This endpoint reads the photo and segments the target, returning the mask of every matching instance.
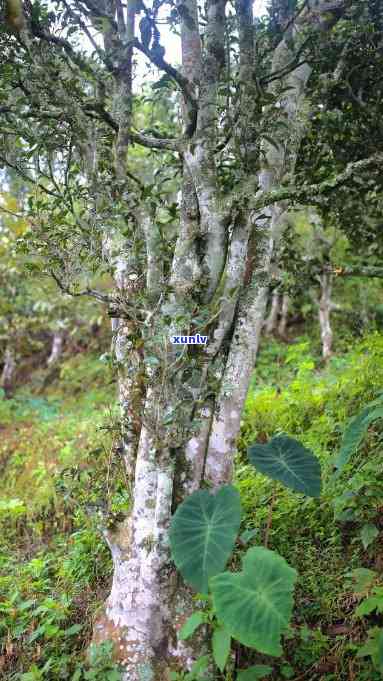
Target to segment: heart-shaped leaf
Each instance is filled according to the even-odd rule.
[[[263,653],[276,656],[281,655],[280,637],[289,624],[293,605],[293,590],[297,575],[296,571],[288,565],[284,558],[274,552],[262,547],[256,547],[248,550],[243,560],[243,572],[234,574],[226,572],[210,579],[214,607],[218,618],[233,637],[245,645],[254,648]]]
[[[266,445],[258,444],[248,447],[248,455],[250,461],[258,471],[274,480],[280,481],[287,487],[312,497],[319,497],[321,488],[321,470],[319,461],[312,452],[295,439],[287,436],[279,436],[272,438]]]
[[[208,582],[209,578],[222,572],[232,551],[239,528],[241,519],[241,507],[239,493],[233,486],[229,485],[220,488],[215,495],[211,494],[206,490],[200,490],[187,497],[183,503],[178,507],[172,519],[169,534],[172,557],[177,567],[186,581],[194,587],[200,593],[204,594],[208,592]]]

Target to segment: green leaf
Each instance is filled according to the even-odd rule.
[[[107,681],[120,681],[121,677],[121,675],[119,671],[117,670],[111,670],[107,672],[106,677]]]
[[[195,631],[198,627],[206,621],[206,616],[201,610],[192,614],[187,620],[180,630],[178,636],[179,640],[185,640],[191,636]]]
[[[293,590],[298,573],[286,563],[284,558],[274,552],[262,547],[256,547],[248,550],[243,560],[243,571],[235,574],[226,572],[210,579],[214,607],[218,618],[233,637],[244,644],[266,654],[277,656],[282,654],[280,636],[287,628],[290,620],[293,604]]]
[[[206,490],[200,490],[187,497],[183,503],[178,507],[172,519],[169,534],[172,557],[177,567],[186,581],[202,594],[208,593],[208,582],[209,578],[222,572],[232,551],[239,528],[241,519],[241,507],[239,493],[233,486],[229,485],[220,488],[214,496]]]
[[[215,663],[220,671],[223,672],[230,652],[231,637],[230,633],[226,630],[224,626],[221,625],[214,629],[212,639],[212,646],[213,656]]]
[[[366,568],[358,568],[351,571],[350,575],[354,583],[353,588],[354,593],[361,593],[370,587],[376,578],[378,576],[376,572]]]
[[[24,601],[20,604],[18,609],[21,611],[27,610],[35,605],[35,599],[29,599],[31,600]]]
[[[243,544],[247,544],[259,534],[259,529],[257,528],[253,528],[255,529],[248,529],[243,532],[239,537],[239,539]]]
[[[367,641],[363,647],[357,652],[357,657],[371,656],[374,665],[377,670],[382,673],[383,671],[383,629],[377,628],[379,627],[375,627],[369,630],[369,637]]]
[[[209,664],[210,658],[208,654],[197,659],[192,666],[191,670],[186,676],[187,681],[193,681],[200,678],[202,673],[205,671]]]
[[[375,525],[367,523],[363,525],[360,535],[364,549],[366,549],[374,540],[379,534],[379,531]]]
[[[359,605],[355,611],[355,614],[358,618],[369,614],[377,609],[381,609],[383,605],[383,599],[375,596],[366,599]]]
[[[39,638],[45,634],[45,627],[44,625],[40,625],[30,636],[28,640],[28,643],[31,643]]]
[[[78,624],[74,624],[69,628],[65,630],[65,636],[70,636],[74,635],[78,633],[82,630],[84,625]]]
[[[288,436],[278,436],[273,438],[266,445],[256,444],[248,448],[248,455],[251,463],[260,472],[274,480],[280,481],[287,487],[312,497],[319,497],[321,488],[321,469],[318,459],[298,441]]]
[[[255,681],[259,679],[262,679],[269,675],[273,672],[273,668],[265,665],[256,665],[244,670],[239,672],[237,677],[238,681]]]
[[[370,403],[355,417],[350,421],[344,432],[340,451],[333,464],[337,470],[335,475],[338,477],[343,468],[347,465],[351,457],[357,450],[367,432],[369,425],[376,420],[383,417],[383,407],[377,405],[381,405],[382,399],[380,398]]]

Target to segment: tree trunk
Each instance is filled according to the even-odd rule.
[[[47,360],[47,365],[50,367],[57,363],[60,358],[62,354],[64,339],[64,333],[61,329],[54,332],[52,342],[51,351],[49,356]]]
[[[286,333],[287,324],[288,318],[288,313],[290,300],[288,294],[284,292],[282,299],[281,311],[281,315],[278,327],[278,333],[281,337],[285,337]]]
[[[114,315],[114,349],[119,368],[124,460],[131,480],[132,504],[130,516],[105,534],[112,555],[114,567],[112,590],[102,613],[95,624],[94,641],[113,640],[115,657],[124,665],[123,681],[169,681],[169,669],[187,670],[206,647],[203,632],[184,644],[176,639],[178,631],[193,608],[192,592],[181,581],[171,560],[168,537],[171,516],[178,504],[204,481],[214,489],[232,480],[234,456],[242,412],[256,357],[272,273],[272,261],[283,229],[285,206],[277,203],[260,211],[251,205],[255,185],[258,198],[279,188],[282,178],[293,173],[304,125],[302,102],[310,67],[302,63],[281,79],[284,90],[278,102],[280,117],[288,121],[289,130],[278,133],[276,143],[262,142],[260,176],[255,175],[259,160],[258,133],[252,122],[256,114],[255,84],[252,75],[255,57],[251,1],[237,1],[240,48],[240,78],[243,90],[239,120],[234,136],[242,175],[243,201],[234,211],[227,208],[220,189],[215,154],[218,119],[218,85],[224,62],[225,1],[208,2],[203,51],[199,32],[196,0],[185,0],[181,21],[183,73],[198,93],[199,113],[193,139],[182,143],[182,196],[179,231],[169,278],[171,290],[164,295],[164,275],[158,255],[161,240],[156,233],[155,216],[146,214],[143,207],[136,211],[137,228],[145,240],[147,252],[145,286],[151,309],[139,324]],[[104,242],[105,257],[111,265],[120,299],[129,301],[135,285],[143,282],[140,266],[118,232],[107,231]],[[198,319],[201,309],[215,320],[208,323],[209,339],[207,347],[197,354],[169,343],[171,334],[186,333],[196,328],[206,332],[206,322]],[[122,132],[129,122],[129,112],[120,112],[116,154],[118,176],[123,184],[125,158],[129,140]],[[283,70],[292,60],[291,46],[283,39],[275,50],[271,71]],[[183,112],[185,126],[189,121],[190,112],[184,101]]]
[[[169,668],[188,669],[204,648],[200,637],[185,645],[177,641],[177,632],[192,609],[191,591],[180,582],[170,559],[167,533],[174,505],[181,501],[185,493],[198,488],[202,477],[214,488],[231,481],[236,440],[239,433],[241,415],[255,361],[267,299],[272,257],[282,229],[284,206],[274,205],[260,216],[250,209],[247,216],[239,216],[234,226],[228,248],[225,272],[225,287],[218,323],[206,349],[206,361],[199,371],[199,392],[213,377],[221,383],[214,402],[208,401],[196,414],[200,423],[199,430],[185,442],[186,431],[177,433],[177,425],[163,428],[164,415],[178,411],[178,424],[182,424],[182,397],[187,386],[182,357],[171,348],[161,355],[165,365],[174,367],[174,373],[165,375],[160,386],[154,372],[145,372],[149,380],[134,472],[132,513],[114,532],[106,533],[114,564],[113,586],[104,614],[95,625],[95,641],[113,638],[117,657],[124,665],[124,681],[167,680]],[[187,293],[193,285],[193,273],[198,273],[197,254],[191,246],[185,255],[183,233],[195,245],[195,233],[206,235],[207,253],[203,266],[210,275],[210,285],[207,289],[207,301],[213,298],[222,274],[222,241],[225,237],[225,213],[219,207],[215,177],[207,153],[209,142],[200,147],[197,134],[193,152],[185,152],[183,195],[183,215],[173,268],[174,293],[171,304],[183,311],[186,325],[191,312]],[[276,188],[287,169],[292,172],[300,139],[298,132],[300,123],[296,124],[302,90],[310,72],[308,65],[302,65],[287,79],[293,90],[281,103],[290,119],[294,141],[289,149],[288,161],[283,143],[278,154],[269,143],[264,143],[265,166],[259,177],[260,194]],[[233,284],[243,288],[238,308],[225,291],[233,290]],[[277,64],[281,63],[281,50],[287,59],[290,53],[284,44],[279,50]],[[229,332],[232,340],[227,353],[222,342]],[[212,84],[205,91],[206,102],[214,97]],[[168,336],[180,329],[170,326],[167,331]],[[201,116],[201,128],[206,129],[206,120]],[[185,278],[185,256],[189,261]],[[250,282],[244,288],[245,278],[250,276]],[[158,338],[155,327],[155,320],[152,335]],[[199,219],[194,207],[197,200]],[[212,12],[220,11],[213,4]],[[195,39],[194,46],[198,52],[198,43]],[[249,244],[250,233],[255,236]]]
[[[13,381],[14,374],[16,367],[16,362],[14,354],[9,344],[6,348],[4,355],[4,363],[0,383],[1,386],[4,390],[6,399],[12,397]]]
[[[318,312],[322,344],[322,353],[323,359],[327,361],[331,357],[332,351],[332,346],[333,334],[331,324],[331,314],[332,304],[331,300],[332,284],[332,274],[326,273],[321,275],[320,280],[321,290],[321,294],[319,302]]]
[[[270,311],[265,323],[265,329],[267,335],[271,335],[274,331],[277,325],[280,307],[280,296],[276,288],[273,292],[272,297]]]

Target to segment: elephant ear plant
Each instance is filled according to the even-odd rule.
[[[180,504],[172,518],[170,529],[170,541],[172,557],[184,580],[201,595],[211,597],[213,618],[206,612],[198,611],[192,614],[180,631],[180,638],[185,639],[192,635],[199,626],[215,619],[212,641],[213,660],[222,673],[229,657],[231,638],[264,654],[278,656],[282,655],[281,636],[289,626],[293,605],[293,594],[297,573],[278,553],[261,546],[249,548],[243,558],[242,571],[238,573],[224,572],[225,567],[233,549],[241,521],[241,507],[239,493],[232,485],[224,485],[213,495],[207,490],[200,490],[193,493]],[[264,445],[255,444],[248,449],[249,460],[258,471],[289,488],[311,497],[319,497],[321,488],[321,469],[317,458],[296,440],[286,436],[277,436]],[[253,678],[262,678],[272,671],[270,667],[259,665],[238,674],[238,679]],[[204,659],[206,667],[208,660]]]

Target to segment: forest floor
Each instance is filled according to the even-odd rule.
[[[321,363],[317,341],[307,336],[295,337],[293,344],[269,339],[263,342],[245,409],[235,469],[235,484],[240,491],[243,508],[243,529],[254,530],[252,545],[263,544],[273,492],[276,498],[267,546],[278,551],[299,573],[292,626],[284,639],[284,658],[278,659],[262,656],[240,645],[236,649],[237,664],[241,670],[252,664],[269,664],[274,670],[269,679],[300,681],[376,681],[382,678],[377,670],[376,635],[383,623],[383,515],[382,421],[375,420],[341,476],[335,477],[333,464],[347,422],[383,391],[383,333],[372,332],[360,339],[338,338],[337,353],[326,367]],[[7,681],[83,681],[119,681],[119,671],[112,665],[109,645],[88,650],[93,619],[110,586],[112,563],[100,531],[101,518],[111,526],[127,513],[129,501],[123,467],[113,444],[119,423],[114,405],[115,380],[99,349],[65,356],[50,384],[43,368],[36,369],[10,400],[0,399],[0,679]],[[323,491],[319,501],[275,486],[248,463],[246,447],[283,432],[297,439],[316,454],[322,465]],[[375,608],[363,615],[355,610],[372,592],[376,600]],[[231,568],[239,570],[244,548],[237,544]]]

